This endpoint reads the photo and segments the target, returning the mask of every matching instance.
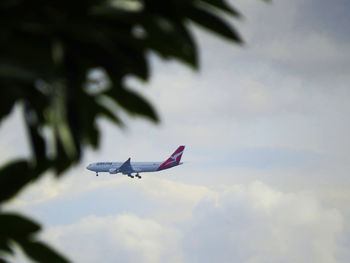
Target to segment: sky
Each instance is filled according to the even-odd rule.
[[[324,0],[276,0],[268,4],[253,0],[230,1],[243,15],[243,19],[232,21],[245,40],[244,46],[232,45],[201,30],[195,29],[195,37],[200,43],[201,70],[196,72],[174,61],[164,61],[154,54],[150,55],[152,80],[146,84],[130,77],[127,84],[151,101],[160,115],[161,123],[156,125],[145,120],[121,114],[128,127],[122,131],[104,119],[97,123],[102,130],[101,147],[96,151],[88,150],[81,163],[67,172],[66,176],[58,180],[49,174],[26,189],[6,207],[7,211],[19,211],[42,223],[45,227],[41,237],[76,262],[239,262],[253,263],[274,262],[350,262],[350,189],[350,139],[349,69],[350,65],[350,2],[345,0],[328,1]],[[187,145],[183,157],[184,165],[157,173],[143,175],[142,180],[133,180],[123,175],[95,174],[85,169],[88,163],[99,161],[122,161],[130,157],[135,161],[164,161],[179,145]],[[19,106],[11,115],[0,127],[0,154],[3,163],[14,157],[30,155]],[[20,252],[16,260],[26,262]]]

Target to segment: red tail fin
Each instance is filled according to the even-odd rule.
[[[162,163],[158,169],[158,170],[162,170],[170,168],[179,164],[184,150],[185,146],[179,146],[176,151],[172,154],[170,158],[169,158],[163,163]]]

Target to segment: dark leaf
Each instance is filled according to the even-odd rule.
[[[87,95],[83,92],[80,97],[80,102],[82,103],[83,107],[80,108],[79,116],[79,120],[76,122],[79,122],[80,126],[81,134],[79,135],[83,141],[85,143],[95,148],[97,147],[99,143],[99,139],[100,135],[98,130],[96,127],[97,115],[99,114],[99,110],[98,105],[92,97],[92,96]]]
[[[0,87],[1,85],[0,92],[0,121],[10,113],[16,102],[16,96],[10,92],[7,93],[6,87],[6,82],[0,80]]]
[[[231,14],[235,16],[240,17],[241,15],[238,11],[231,6],[227,4],[227,1],[223,0],[201,0],[201,1],[209,4],[215,7]]]
[[[10,8],[20,3],[22,1],[20,0],[2,0],[0,3],[0,8]]]
[[[125,126],[124,125],[122,120],[118,117],[114,111],[109,108],[102,105],[97,104],[97,112],[108,119],[113,122],[117,125],[121,127]]]
[[[10,254],[13,254],[13,251],[11,247],[9,246],[7,238],[4,238],[0,237],[0,256],[2,253],[3,252]]]
[[[22,79],[27,80],[34,79],[39,77],[44,79],[52,76],[55,69],[55,65],[52,59],[52,45],[51,41],[47,36],[37,35],[36,32],[21,32],[15,31],[10,36],[10,37],[0,42],[0,47],[2,51],[0,56],[3,69],[3,75],[7,74],[10,78],[14,73],[18,73],[18,79]],[[28,24],[24,23],[23,28]]]
[[[149,76],[149,71],[145,56],[145,52],[142,46],[140,47],[130,35],[126,35],[122,40],[120,40],[122,36],[118,35],[118,30],[111,31],[113,29],[102,31],[104,30],[96,31],[99,29],[94,30],[86,26],[86,28],[78,28],[67,37],[66,42],[74,53],[77,60],[82,61],[89,61],[91,66],[91,67],[100,66],[114,68],[114,75],[122,77],[127,74],[134,74],[142,79],[147,80]],[[86,34],[81,33],[82,30],[86,31]]]
[[[36,160],[37,163],[44,162],[46,158],[46,147],[45,142],[41,135],[38,132],[38,126],[37,117],[34,111],[33,111],[29,108],[28,104],[25,104],[25,123],[27,127],[30,141],[31,147],[35,156]]]
[[[26,84],[21,81],[22,80],[17,80],[15,81],[9,78],[2,78],[0,75],[0,121],[9,114],[17,101],[24,97]]]
[[[12,197],[25,186],[25,185],[38,176],[38,175],[32,173],[32,169],[30,169],[28,162],[23,160],[15,161],[8,164],[0,170],[0,203]]]
[[[55,139],[56,155],[52,165],[55,170],[56,176],[62,176],[64,171],[65,171],[71,166],[73,162],[67,154],[62,144],[61,140],[56,136]]]
[[[19,240],[17,241],[28,256],[37,262],[42,263],[68,263],[69,261],[57,252],[42,242],[25,240]]]
[[[19,82],[20,81],[24,83],[30,83],[34,81],[35,79],[39,77],[38,73],[33,71],[29,68],[14,64],[13,62],[7,62],[1,61],[0,66],[0,78],[3,79]]]
[[[85,132],[86,143],[91,145],[92,147],[96,149],[98,147],[100,139],[100,133],[99,131],[95,123],[95,125],[90,125],[90,126]]]
[[[209,12],[204,9],[197,7],[193,7],[185,11],[190,19],[213,32],[233,41],[240,43],[242,42],[242,40],[238,33],[234,30],[232,26],[230,26],[221,19]]]
[[[12,239],[25,238],[40,230],[40,226],[36,223],[32,221],[29,219],[17,214],[9,214],[11,213],[1,214],[0,212],[0,238]]]
[[[198,67],[198,57],[196,45],[193,39],[193,37],[188,31],[181,20],[170,19],[166,17],[142,15],[140,17],[140,21],[144,27],[147,33],[147,37],[145,39],[145,45],[155,51],[161,55],[166,58],[173,57],[179,59],[184,62],[193,67],[196,68]]]
[[[110,97],[126,110],[128,112],[132,114],[135,114],[147,117],[152,120],[156,122],[158,121],[158,117],[152,106],[148,103],[145,99],[135,92],[124,88],[118,87],[120,88],[114,87],[112,89],[106,92],[106,94]]]
[[[46,97],[33,86],[33,82],[28,82],[17,79],[18,80],[14,80],[7,78],[0,78],[0,87],[1,85],[0,94],[0,120],[11,112],[11,110],[15,104],[19,101],[25,101],[30,104],[31,108],[35,109],[36,113],[36,117],[38,117],[40,123],[43,121],[43,113],[48,104],[48,98]]]

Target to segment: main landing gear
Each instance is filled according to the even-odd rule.
[[[135,174],[135,176],[134,176],[131,174],[126,175],[131,178],[137,177],[137,178],[141,179],[142,178],[139,174],[140,173]]]
[[[96,172],[96,176],[98,176],[98,172]]]

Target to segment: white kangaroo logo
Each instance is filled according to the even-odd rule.
[[[171,162],[175,162],[178,156],[179,156],[184,152],[182,151],[178,153],[171,156],[170,158],[174,160]]]
[[[166,165],[164,166],[172,165],[173,163],[177,163],[176,159],[184,152],[182,151],[176,154],[173,154],[168,160],[167,162],[162,165]]]

